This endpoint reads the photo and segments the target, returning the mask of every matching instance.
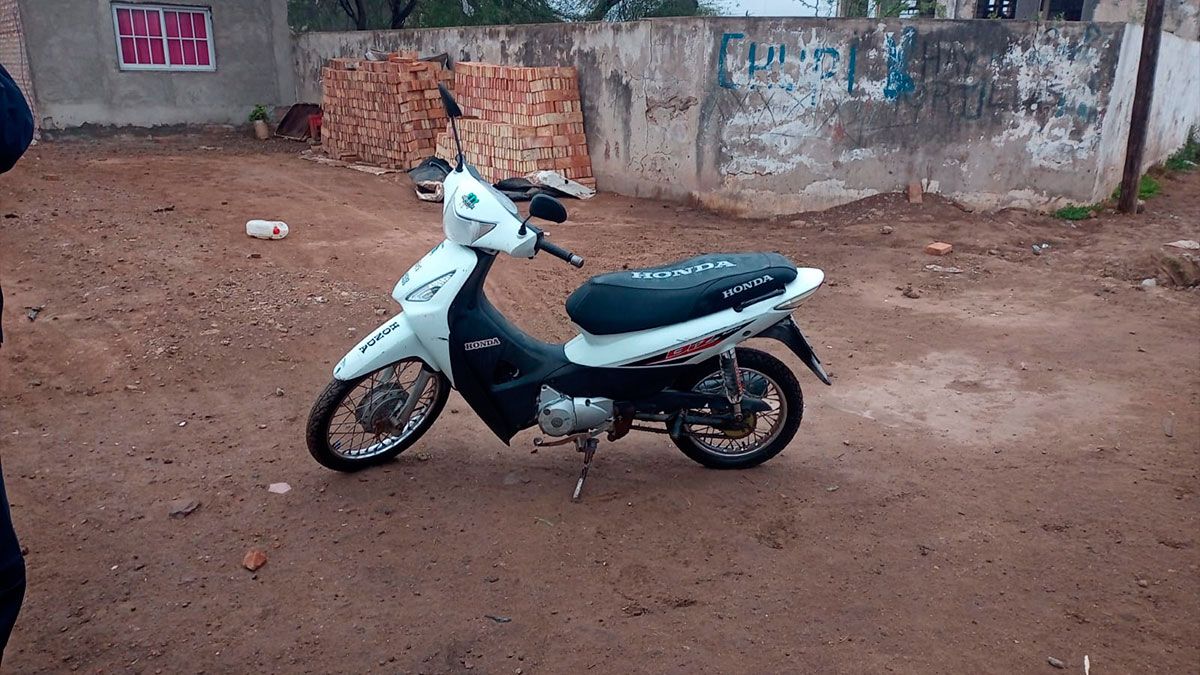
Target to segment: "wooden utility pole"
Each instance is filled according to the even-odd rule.
[[[1147,0],[1146,11],[1135,91],[1133,102],[1119,205],[1119,210],[1126,213],[1136,213],[1142,163],[1150,117],[1152,97],[1162,31],[1163,9],[1163,0]]]

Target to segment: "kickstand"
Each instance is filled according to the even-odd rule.
[[[584,453],[583,465],[572,497],[572,501],[576,502],[580,501],[583,488],[585,482],[595,453],[598,447],[598,440],[593,437],[583,439],[577,439],[576,444],[577,450]]]

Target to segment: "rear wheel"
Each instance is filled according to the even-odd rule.
[[[328,384],[312,408],[307,425],[307,445],[312,456],[325,467],[344,472],[355,471],[389,461],[416,442],[429,428],[443,408],[449,394],[449,382],[443,374],[432,371],[419,359],[405,359],[349,381],[334,380]],[[417,400],[410,406],[405,406],[414,395]]]
[[[784,363],[767,353],[747,348],[736,348],[739,370],[746,396],[762,400],[769,406],[769,410],[747,414],[742,425],[729,424],[718,427],[703,425],[683,425],[678,436],[672,436],[673,441],[686,456],[707,467],[721,469],[744,469],[763,463],[781,452],[793,438],[801,422],[803,411],[802,391],[796,377]],[[711,394],[721,394],[725,391],[719,363],[714,359],[681,384],[680,388]],[[687,412],[698,415],[715,415],[719,413],[706,408]]]

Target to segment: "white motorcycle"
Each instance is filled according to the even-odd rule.
[[[548,195],[535,195],[523,220],[513,202],[486,182],[465,162],[455,120],[463,114],[449,92],[441,91],[458,147],[457,165],[444,181],[443,227],[447,237],[404,274],[391,293],[402,309],[344,356],[334,369],[334,378],[314,404],[307,425],[307,444],[316,461],[333,470],[352,471],[389,461],[417,441],[434,423],[453,388],[505,444],[519,431],[536,425],[553,440],[534,439],[539,447],[574,443],[584,462],[572,499],[579,498],[601,434],[613,441],[635,430],[667,434],[689,458],[711,468],[738,469],[758,465],[782,451],[800,426],[804,401],[796,377],[784,363],[765,352],[738,346],[750,337],[781,340],[825,385],[831,381],[790,314],[822,284],[821,269],[797,268],[778,253],[712,254],[649,269],[613,272],[588,279],[566,302],[566,311],[581,333],[564,344],[547,344],[527,335],[507,321],[484,296],[484,281],[498,253],[529,259],[541,251],[581,268],[584,259],[549,242],[546,233],[528,223],[533,217],[561,224],[568,216],[562,204]]]

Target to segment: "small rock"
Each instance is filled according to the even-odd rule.
[[[277,387],[275,391],[275,396],[279,397],[283,397],[285,394],[284,390],[281,388]]]
[[[894,233],[894,227],[889,225],[883,225],[880,229],[880,233],[884,235],[888,235]]]
[[[1145,588],[1149,587],[1150,584],[1149,584],[1148,580],[1144,579],[1138,579],[1137,583],[1139,587]]]
[[[489,576],[484,578],[485,582],[490,583],[495,583],[499,581],[499,577],[495,576]]]
[[[182,518],[186,517],[198,509],[201,503],[198,500],[186,498],[183,498],[172,501],[169,505],[169,516],[173,518]]]
[[[963,272],[963,269],[953,266],[944,266],[933,264],[929,264],[924,267],[927,271],[948,274],[959,274]]]
[[[268,428],[268,425],[264,423],[257,424],[257,428],[261,430],[264,430]]]
[[[1146,207],[1146,201],[1138,199],[1136,207],[1136,212],[1140,214],[1144,212]]]
[[[261,256],[262,257],[260,253],[251,253],[247,255],[248,260],[249,259],[261,259]]]
[[[242,562],[243,567],[252,572],[256,571],[265,565],[268,560],[266,555],[262,550],[256,549],[250,549],[245,555]]]
[[[427,452],[421,451],[416,454],[417,459],[420,461],[428,461],[433,457]]]
[[[1167,417],[1163,420],[1163,430],[1165,435],[1169,438],[1173,438],[1175,431],[1175,421],[1173,412],[1169,412]]]
[[[987,254],[992,256],[996,256],[1000,255],[1000,251],[997,249],[988,249]]]
[[[283,482],[269,484],[268,491],[275,494],[285,494],[293,488],[287,483]]]
[[[160,207],[153,209],[153,213],[158,213],[171,212],[175,210],[175,205],[171,204],[173,205],[168,205]]]
[[[497,623],[509,623],[512,619],[509,617],[497,615],[491,615],[489,614],[484,617],[492,620]]]
[[[834,492],[838,490],[840,486],[836,485],[831,485],[833,486],[828,486],[826,489],[827,492]]]
[[[382,316],[386,315],[387,311],[384,309],[379,308],[375,310],[375,315],[378,316]]]
[[[953,247],[951,244],[943,242],[932,242],[924,247],[924,252],[927,254],[937,256],[944,256],[949,254],[953,251]]]
[[[179,428],[180,427],[184,427],[188,424],[187,423],[186,421],[182,421],[178,423]]]
[[[1047,661],[1053,667],[1061,669],[1065,668],[1065,663],[1059,659],[1052,657],[1048,657]]]
[[[1146,278],[1148,279],[1143,279],[1140,283],[1141,288],[1145,289],[1149,289],[1156,288],[1158,284],[1156,279],[1152,278]]]
[[[909,285],[902,291],[902,295],[907,298],[916,299],[921,297],[921,291]]]

